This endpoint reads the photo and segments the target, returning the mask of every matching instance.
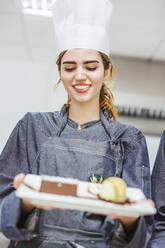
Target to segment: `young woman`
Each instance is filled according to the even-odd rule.
[[[142,133],[133,127],[122,124],[116,121],[116,110],[113,104],[113,97],[111,92],[105,84],[105,80],[112,76],[113,67],[109,57],[110,52],[109,41],[109,23],[112,7],[109,0],[56,0],[54,5],[53,18],[55,29],[56,44],[59,56],[57,62],[60,78],[68,94],[68,102],[62,108],[60,112],[44,113],[28,113],[18,123],[10,137],[0,159],[0,230],[12,241],[9,247],[26,248],[36,247],[45,248],[59,248],[84,247],[88,248],[123,247],[145,247],[149,234],[148,230],[149,224],[146,218],[129,218],[115,215],[105,216],[89,212],[54,209],[32,205],[24,199],[20,200],[15,196],[15,191],[23,180],[25,174],[29,173],[43,175],[58,176],[88,181],[93,174],[105,178],[112,176],[122,177],[128,185],[142,189],[148,199],[150,195],[150,173],[147,149],[145,139]]]
[[[24,199],[18,199],[15,194],[15,189],[21,184],[26,173],[53,175],[88,181],[92,174],[106,178],[112,176],[118,176],[123,178],[129,186],[141,188],[147,197],[150,198],[150,173],[147,149],[145,139],[142,133],[133,127],[122,124],[116,121],[116,110],[112,102],[113,98],[104,81],[112,75],[113,67],[111,62],[107,56],[95,50],[77,48],[66,51],[59,55],[57,63],[61,80],[69,96],[68,103],[62,107],[61,112],[45,113],[28,113],[20,120],[12,133],[0,158],[0,195],[1,199],[0,218],[0,229],[7,238],[11,240],[10,247],[24,248],[37,247],[93,247],[97,248],[114,247],[145,247],[148,237],[148,229],[149,223],[145,217],[133,218],[111,215],[106,217],[99,214],[79,211],[53,209],[32,205]]]
[[[164,248],[165,244],[165,192],[164,188],[165,184],[165,130],[162,135],[160,143],[155,162],[152,174],[152,196],[156,206],[157,210],[157,214],[155,215],[154,222],[154,231],[150,242],[148,247],[151,248]]]

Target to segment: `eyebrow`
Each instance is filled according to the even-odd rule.
[[[89,60],[82,63],[84,64],[95,63],[99,63],[99,61],[97,60]],[[76,62],[74,61],[64,61],[63,64],[76,64]]]

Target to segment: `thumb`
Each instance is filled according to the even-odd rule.
[[[13,181],[14,185],[14,188],[17,189],[20,185],[21,184],[23,183],[25,176],[25,174],[21,173],[19,174],[17,174],[14,179],[14,183]]]

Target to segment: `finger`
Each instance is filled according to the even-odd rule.
[[[46,210],[50,210],[57,209],[62,210],[66,210],[68,209],[60,208],[56,208],[51,206],[37,205],[35,206],[38,208],[40,208]]]
[[[130,217],[117,215],[112,213],[113,214],[109,214],[109,217],[113,219],[120,219],[122,221],[136,221],[138,218],[138,216],[134,217]]]
[[[20,185],[21,184],[23,183],[25,176],[25,174],[21,173],[15,176],[13,184],[14,184],[14,188],[17,189]]]
[[[115,219],[119,218],[119,216],[115,214],[111,213],[110,215],[109,213],[109,217],[113,219]]]
[[[105,216],[107,215],[99,212],[93,212],[94,214],[99,215]]]
[[[36,207],[41,209],[48,210],[52,210],[53,208],[54,207],[40,205],[36,205]]]
[[[153,207],[155,207],[155,205],[154,201],[153,201],[150,199],[147,200],[150,202]]]

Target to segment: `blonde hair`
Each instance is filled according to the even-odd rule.
[[[116,120],[118,114],[117,107],[113,104],[114,98],[112,93],[110,89],[105,82],[103,82],[100,93],[100,109],[105,110],[108,112],[109,116],[109,118],[111,118],[114,120]],[[114,68],[112,63],[109,57],[106,55],[100,52],[99,53],[102,59],[104,67],[104,70],[106,70],[110,69],[110,76],[109,83],[113,82],[112,81],[113,76],[114,72]],[[61,62],[62,58],[66,52],[67,51],[63,51],[58,57],[56,63],[57,64],[59,73],[60,73],[61,69]],[[69,106],[71,102],[71,99],[68,95],[68,101],[67,99],[66,107],[70,107]],[[58,82],[57,81],[57,86],[58,86],[61,80],[60,78]]]

